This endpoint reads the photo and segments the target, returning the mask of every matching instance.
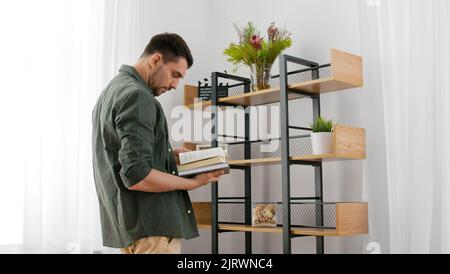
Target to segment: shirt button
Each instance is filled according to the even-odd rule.
[[[172,174],[175,175],[177,173],[174,171],[172,171]]]
[[[170,148],[167,150],[170,152],[172,152],[172,149]]]
[[[191,210],[188,210],[187,213],[190,214],[191,214]]]

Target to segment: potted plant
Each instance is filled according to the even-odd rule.
[[[262,36],[256,27],[252,22],[248,22],[246,26],[242,27],[234,23],[234,25],[239,37],[239,43],[231,43],[229,47],[224,50],[224,54],[228,56],[228,61],[233,63],[235,73],[237,69],[237,65],[244,64],[250,68],[251,73],[252,91],[270,88],[269,81],[271,77],[271,69],[274,62],[281,53],[292,45],[291,34],[289,31],[276,27],[273,21],[267,30],[267,37]]]
[[[311,135],[312,151],[313,155],[316,155],[332,153],[332,142],[333,128],[334,126],[332,120],[327,120],[320,116],[314,123],[310,124],[311,128],[313,132]]]

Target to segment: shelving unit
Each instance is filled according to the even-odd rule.
[[[316,155],[312,155],[310,151],[304,149],[304,146],[309,146],[310,142],[309,135],[298,136],[295,138],[290,138],[296,141],[303,139],[307,139],[306,142],[296,144],[297,146],[292,149],[289,159],[292,161],[313,161],[317,162],[322,161],[331,161],[344,160],[361,159],[365,159],[365,129],[357,128],[341,125],[336,125],[334,129],[332,140],[333,140],[333,152],[328,154]],[[269,157],[259,156],[263,153],[256,153],[254,151],[259,149],[257,145],[262,141],[253,141],[251,144],[251,149],[254,153],[252,153],[252,159],[244,159],[243,153],[238,154],[243,148],[245,142],[237,142],[229,143],[230,157],[229,164],[233,166],[266,165],[280,164],[281,160],[280,150],[270,153],[266,153]],[[185,143],[184,146],[191,150],[196,150],[197,143]],[[257,158],[255,154],[260,154]],[[303,151],[302,155],[299,154]]]
[[[364,234],[368,233],[368,203],[324,203],[322,185],[322,162],[328,161],[364,159],[366,155],[365,148],[365,129],[339,125],[334,128],[332,153],[321,155],[311,155],[310,134],[291,136],[289,130],[312,131],[308,128],[290,125],[288,100],[307,98],[312,100],[314,121],[320,116],[320,95],[325,93],[363,86],[362,67],[362,58],[353,54],[331,49],[331,64],[320,65],[314,62],[287,55],[280,55],[280,74],[271,78],[271,89],[250,92],[250,79],[224,73],[213,72],[211,76],[211,101],[203,101],[201,105],[194,101],[198,94],[198,87],[185,85],[185,106],[190,109],[204,109],[210,106],[212,140],[211,147],[218,147],[220,137],[231,137],[217,133],[218,111],[224,106],[253,106],[280,103],[280,116],[281,138],[269,140],[250,140],[250,108],[245,108],[245,136],[230,136],[239,141],[228,142],[230,167],[244,172],[244,197],[220,197],[217,183],[211,183],[211,202],[193,203],[193,209],[200,228],[211,229],[211,237],[212,253],[218,253],[219,233],[238,231],[245,233],[245,249],[247,254],[252,253],[252,232],[281,233],[283,238],[283,253],[291,253],[291,239],[297,237],[312,236],[316,237],[316,253],[324,253],[324,237],[333,236],[337,237]],[[282,170],[282,200],[277,206],[277,215],[281,217],[276,227],[255,227],[251,226],[252,208],[251,183],[251,168],[258,165],[280,165]],[[315,181],[315,197],[291,197],[290,167],[295,165],[306,165],[314,167]],[[228,97],[218,98],[216,92],[221,78],[238,82],[230,87]],[[261,144],[274,140],[281,142],[277,151],[261,152]],[[288,62],[306,67],[298,70],[287,72]],[[195,143],[184,143],[187,148],[195,150]]]
[[[347,89],[359,87],[363,85],[362,70],[362,58],[336,49],[332,49],[330,54],[332,63],[319,66],[310,66],[315,69],[305,69],[289,72],[287,75],[297,76],[301,80],[305,79],[305,74],[310,74],[312,80],[308,80],[301,82],[295,82],[296,78],[292,77],[293,82],[288,85],[289,92],[288,96],[289,100],[297,99],[310,96],[316,94],[320,94]],[[217,105],[254,106],[280,102],[280,90],[281,84],[269,89],[256,91],[249,93],[245,92],[224,98],[219,98]],[[198,87],[187,85],[185,88],[185,98],[184,103],[187,108],[194,109],[195,105],[194,99],[198,97]],[[212,105],[211,101],[202,102],[203,109]],[[297,60],[307,61],[302,64],[309,65],[315,64],[315,63],[297,58]],[[274,79],[279,78],[278,74]]]
[[[290,233],[294,235],[313,236],[323,236],[334,237],[364,234],[368,232],[368,214],[367,216],[368,207],[368,203],[328,203],[328,205],[333,205],[334,211],[330,213],[332,220],[328,222],[334,222],[334,227],[332,228],[309,227],[293,226]],[[256,232],[269,233],[282,233],[282,229],[280,226],[274,227],[255,227],[238,222],[240,221],[231,222],[228,220],[219,220],[219,230],[223,232],[228,231]],[[196,215],[198,227],[203,228],[210,229],[212,221],[211,216],[211,202],[201,202],[199,203],[193,203],[194,211]],[[311,202],[309,205],[313,205]]]

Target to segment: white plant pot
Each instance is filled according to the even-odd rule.
[[[332,153],[332,139],[333,133],[331,132],[320,132],[311,134],[312,150],[313,155],[317,155],[324,154]]]

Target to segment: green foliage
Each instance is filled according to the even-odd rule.
[[[332,120],[327,120],[322,117],[319,117],[316,122],[315,122],[309,125],[314,133],[321,132],[332,132],[334,126]]]
[[[231,43],[229,47],[224,50],[224,54],[228,57],[228,61],[235,65],[235,71],[238,65],[242,64],[250,66],[255,63],[258,67],[262,67],[266,65],[272,65],[278,56],[286,49],[292,45],[291,33],[284,29],[279,30],[272,22],[267,31],[267,38],[262,37],[255,25],[250,21],[244,28],[235,24],[234,25],[239,37],[239,43]]]
[[[237,65],[240,63],[242,63],[246,65],[251,65],[249,64],[255,63],[255,61],[258,57],[258,52],[254,49],[252,45],[248,44],[236,44],[232,43],[229,48],[227,48],[224,52],[224,54],[229,56],[228,61],[233,63],[233,65]]]

